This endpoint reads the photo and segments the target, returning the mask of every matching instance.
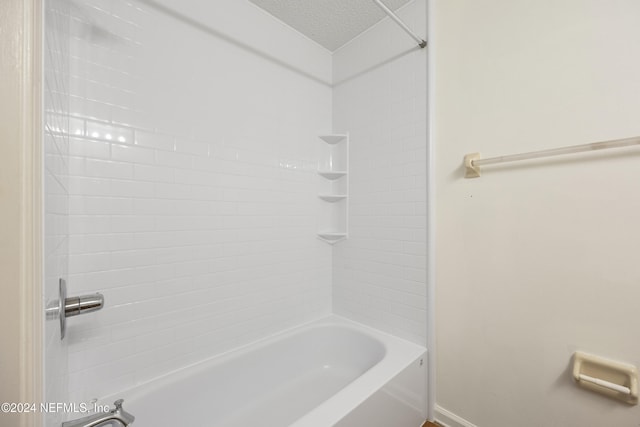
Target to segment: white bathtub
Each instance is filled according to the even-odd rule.
[[[397,427],[418,427],[424,419],[426,369],[424,348],[336,316],[330,316],[258,342],[241,349],[178,371],[116,396],[125,398],[125,408],[136,416],[135,427],[205,426],[209,427],[234,427],[258,425],[262,427],[361,427],[366,426]]]

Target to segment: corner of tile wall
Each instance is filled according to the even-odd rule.
[[[426,49],[417,49],[396,24],[385,19],[334,53],[334,76],[333,119],[335,132],[350,131],[350,239],[335,246],[333,257],[333,308],[336,313],[422,345],[426,345],[427,295],[426,277],[427,255],[427,205],[427,88]],[[416,1],[408,4],[397,12],[417,34],[426,34],[426,2]]]

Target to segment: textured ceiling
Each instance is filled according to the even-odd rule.
[[[335,50],[364,31],[386,16],[372,0],[249,0],[279,19],[331,51]],[[384,2],[390,9],[395,10],[411,0],[385,0]]]

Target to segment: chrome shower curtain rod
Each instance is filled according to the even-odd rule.
[[[375,3],[412,38],[416,41],[421,48],[425,48],[427,45],[427,41],[417,36],[399,17],[380,0],[373,0],[374,4]]]

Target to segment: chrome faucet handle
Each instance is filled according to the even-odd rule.
[[[119,399],[114,402],[115,408],[112,412],[120,417],[125,424],[127,426],[133,423],[136,417],[126,411],[122,406],[125,399]]]
[[[119,399],[114,402],[116,412],[117,411],[122,410],[122,405],[124,401],[124,399]]]

